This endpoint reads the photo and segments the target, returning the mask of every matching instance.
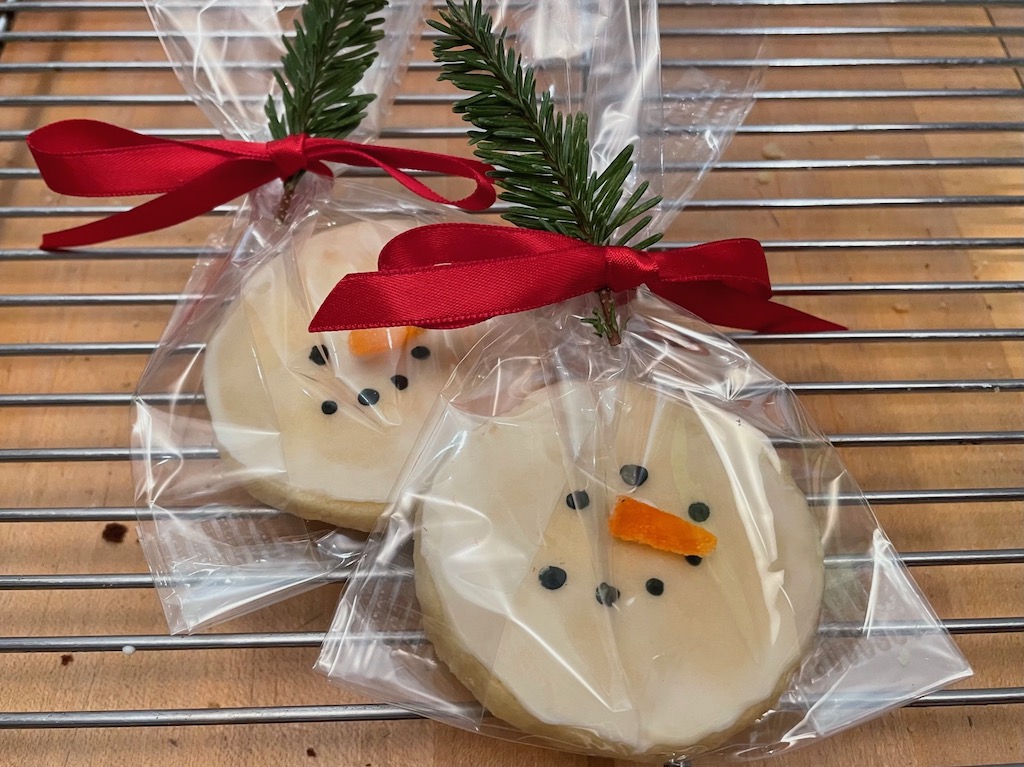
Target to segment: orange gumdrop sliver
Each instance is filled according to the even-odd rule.
[[[401,347],[409,340],[422,332],[421,328],[409,326],[402,327],[359,329],[351,331],[348,336],[349,351],[355,356],[364,357],[380,354]]]
[[[704,556],[714,551],[717,545],[716,536],[697,525],[627,496],[618,496],[608,523],[612,535],[621,540],[645,544],[653,548],[686,556]]]

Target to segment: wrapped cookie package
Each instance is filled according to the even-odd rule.
[[[351,562],[380,511],[436,394],[481,331],[476,328],[448,333],[407,328],[363,332],[312,334],[306,328],[323,297],[346,272],[372,270],[381,247],[396,234],[421,224],[460,219],[457,212],[353,175],[336,180],[307,172],[286,188],[276,181],[247,196],[229,227],[208,244],[139,383],[134,403],[133,453],[140,518],[139,533],[172,632],[190,632],[267,605],[311,587]],[[265,107],[269,94],[281,92],[273,77],[282,56],[282,15],[272,2],[152,2],[149,9],[178,75],[196,102],[226,136],[259,142],[271,138]],[[423,1],[392,2],[372,14],[381,33],[376,56],[356,91],[377,96],[361,105],[367,114],[349,136],[368,142],[376,136],[412,47],[422,29]],[[371,0],[346,7],[374,6]]]
[[[641,286],[634,290],[592,292],[494,320],[444,388],[343,595],[316,668],[342,687],[475,732],[576,753],[661,762],[717,753],[737,760],[763,758],[843,730],[968,675],[970,669],[908,574],[840,459],[788,388],[710,324]],[[590,167],[599,175],[625,143],[635,147],[626,196],[646,182],[666,198],[646,227],[665,229],[746,113],[756,72],[736,83],[691,70],[686,75],[690,103],[660,78],[655,3],[620,3],[601,8],[607,13],[559,28],[589,34],[588,41],[562,40],[560,46],[531,33],[535,7],[499,19],[562,110],[590,116]],[[613,273],[631,257],[597,242]],[[705,252],[680,250],[675,256],[707,264]],[[550,259],[569,258],[574,247],[554,244]],[[656,274],[644,253],[635,262]]]
[[[500,320],[458,369],[386,516],[350,581],[318,666],[340,683],[423,714],[487,734],[581,753],[663,761],[720,750],[738,758],[760,758],[848,727],[967,675],[967,664],[913,583],[839,459],[790,391],[722,334],[643,289],[618,299],[625,312],[621,345],[612,348],[580,322],[594,307],[589,297]]]

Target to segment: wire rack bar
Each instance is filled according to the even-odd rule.
[[[153,588],[153,577],[148,573],[125,573],[91,574],[74,573],[70,574],[30,574],[0,575],[0,591],[21,591],[62,589],[85,590],[127,589]],[[925,551],[900,553],[900,559],[909,567],[972,566],[1015,565],[1024,564],[1024,547],[1009,549]],[[870,565],[871,560],[858,556],[826,557],[826,566],[854,568],[863,565]],[[348,572],[338,571],[311,578],[312,582],[337,583],[347,580]]]
[[[400,708],[379,704],[325,706],[273,706],[254,708],[183,709],[52,712],[0,713],[0,729],[45,729],[154,726],[339,722],[417,719],[422,717]],[[941,691],[924,696],[909,705],[916,707],[949,706],[982,706],[1024,702],[1024,687]]]
[[[816,333],[769,334],[734,333],[729,335],[738,342],[764,344],[796,344],[889,342],[906,341],[922,342],[931,341],[1003,341],[1024,339],[1024,328],[1002,329],[979,328],[975,329],[937,329],[852,331],[831,331]],[[157,349],[155,342],[67,342],[60,343],[0,344],[0,357],[31,356],[150,355]],[[183,346],[176,349],[180,353],[194,353],[202,350],[200,346]]]
[[[1024,500],[1024,487],[1008,488],[973,488],[879,491],[864,491],[864,498],[873,505],[916,505],[1004,503]],[[137,509],[133,507],[61,507],[57,508],[0,508],[0,523],[89,522],[134,521],[138,519],[151,519],[153,514],[144,509]],[[205,519],[216,513],[252,516],[272,516],[280,513],[273,509],[257,507],[224,507],[195,509],[183,508],[171,509],[178,519]],[[857,503],[861,500],[858,496],[842,495],[837,498],[839,504]]]
[[[838,250],[919,250],[923,251],[946,250],[999,250],[1024,248],[1024,238],[959,238],[912,239],[836,240],[766,241],[761,243],[767,252],[795,252],[815,251],[830,252]],[[99,261],[110,260],[157,259],[194,259],[201,255],[214,257],[225,253],[189,247],[142,247],[133,249],[101,248],[84,250],[46,251],[28,248],[0,249],[0,262],[11,261],[39,261],[72,260],[80,263],[85,258]],[[698,243],[691,241],[663,241],[661,248],[687,247]]]
[[[336,706],[276,706],[244,708],[142,710],[134,711],[94,711],[19,713],[0,713],[0,729],[37,729],[153,726],[334,722],[374,721],[420,719],[420,716],[396,707],[376,704]]]
[[[1008,121],[951,121],[924,123],[771,124],[744,124],[736,130],[737,135],[865,134],[878,133],[1011,133],[1024,132],[1024,122]],[[139,103],[122,96],[49,96],[26,96],[0,97],[0,107],[88,106],[93,107],[126,105],[134,103],[169,106],[187,103],[175,97],[152,97]],[[460,127],[411,127],[382,129],[380,136],[385,139],[453,139],[465,136],[466,130]],[[0,132],[0,137],[9,140],[22,140],[26,131]],[[667,132],[698,133],[705,130],[699,126]]]
[[[293,632],[218,634],[199,634],[187,636],[141,635],[20,637],[0,637],[0,653],[24,653],[121,652],[127,646],[137,651],[176,651],[199,650],[300,648],[318,647],[324,639],[325,632]],[[941,623],[951,634],[960,635],[1007,633],[1024,633],[1024,617],[1004,618],[975,618],[946,620]],[[895,635],[913,633],[930,627],[920,623],[903,623],[872,627],[873,632]],[[821,634],[828,636],[855,637],[863,635],[862,627],[856,624],[834,624],[822,627]],[[386,642],[405,643],[422,642],[424,638],[421,632],[406,632],[392,635],[377,635],[375,639]]]
[[[957,432],[844,434],[826,435],[834,446],[847,448],[912,447],[941,447],[971,445],[977,446],[990,445],[1024,444],[1024,431],[971,432],[961,431]],[[0,448],[0,463],[36,462],[121,461],[131,460],[131,450],[126,447],[61,447],[57,448]],[[172,454],[151,453],[154,458],[166,459],[211,460],[220,457],[216,449],[205,447],[184,447]]]
[[[824,283],[778,284],[773,286],[773,293],[780,296],[863,294],[995,293],[1024,291],[1024,281],[982,281],[960,282],[941,282],[861,283]],[[0,308],[21,307],[59,307],[158,306],[173,305],[180,301],[195,301],[201,297],[196,295],[172,293],[103,293],[99,294],[0,294]]]
[[[684,212],[711,211],[733,211],[767,209],[778,210],[845,209],[885,207],[969,207],[1024,206],[1024,196],[1012,195],[951,195],[946,196],[837,198],[779,198],[739,200],[733,199],[692,200],[686,203]],[[97,206],[77,205],[73,206],[11,206],[0,210],[0,219],[29,218],[93,218],[111,215],[129,210],[133,206],[115,205]],[[497,203],[487,210],[476,215],[491,215],[506,212],[510,206],[505,203]],[[237,212],[235,206],[220,206],[203,215],[223,215]],[[669,202],[670,207],[684,207],[681,203]],[[382,212],[370,209],[367,214]]]
[[[895,381],[792,382],[788,385],[793,391],[806,396],[818,395],[916,393],[992,393],[1024,391],[1024,379],[993,379],[987,380],[915,381],[911,380]],[[0,407],[99,407],[126,406],[132,403],[134,395],[128,392],[38,393],[0,394]],[[145,394],[147,404],[155,405],[186,401],[198,403],[205,403],[205,397],[199,392],[184,392],[177,394]]]
[[[744,172],[773,170],[778,171],[831,171],[870,170],[943,169],[994,169],[1024,167],[1024,158],[1014,157],[909,158],[873,159],[855,158],[836,160],[803,159],[799,160],[744,160],[724,161],[716,166],[716,171]],[[0,168],[0,180],[40,179],[39,170],[27,167]],[[700,164],[670,163],[665,166],[666,171],[674,172],[702,170]],[[384,178],[385,174],[375,169],[348,173],[352,177]],[[423,177],[437,177],[435,173],[414,171],[408,175]],[[157,131],[149,131],[149,135],[157,135]]]

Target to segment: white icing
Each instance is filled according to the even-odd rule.
[[[732,414],[705,404],[674,400],[632,384],[618,390],[624,401],[603,456],[582,487],[567,484],[550,400],[575,409],[582,386],[538,392],[498,421],[456,415],[465,421],[465,442],[455,458],[440,466],[423,497],[416,550],[437,591],[446,627],[456,644],[483,664],[531,716],[539,722],[589,731],[600,741],[639,754],[659,749],[678,750],[713,738],[763,711],[793,668],[816,630],[823,587],[823,564],[819,529],[765,435]],[[695,567],[677,555],[609,538],[606,519],[616,496],[626,494],[687,519],[689,503],[706,502],[712,514],[701,526],[718,536],[718,548]],[[642,486],[630,489],[618,475],[624,463],[647,467],[650,476]],[[565,569],[568,581],[556,591],[543,588],[537,578],[546,565]],[[603,581],[621,590],[612,608],[598,603],[594,591]],[[565,505],[566,494],[586,488],[591,505],[577,512]],[[665,583],[663,596],[651,596],[644,585],[653,577]],[[570,434],[577,446],[593,438],[583,428]],[[598,394],[598,411],[607,409]]]
[[[380,249],[394,236],[416,224],[406,219],[362,222],[325,230],[311,237],[300,254],[278,256],[251,275],[207,346],[204,368],[204,390],[217,441],[254,478],[270,478],[330,500],[384,502],[439,391],[478,333],[472,329],[456,331],[423,331],[404,346],[376,356],[359,358],[348,353],[348,332],[313,335],[306,330],[316,306],[346,273],[374,270]],[[329,347],[329,365],[317,365],[308,358],[312,347],[321,342]],[[379,391],[380,401],[371,408],[358,404],[359,391],[369,388]],[[410,349],[421,344],[432,352],[427,359],[413,359]],[[409,387],[400,392],[390,380],[396,373],[408,377]],[[338,411],[326,416],[320,407],[327,399],[337,403]],[[311,299],[305,301],[303,283]]]

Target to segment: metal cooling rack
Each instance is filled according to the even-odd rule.
[[[716,40],[751,33],[745,15],[765,11],[771,45],[767,82],[754,113],[689,213],[782,222],[779,237],[764,236],[771,263],[787,275],[777,292],[824,314],[834,304],[854,328],[863,304],[892,323],[869,322],[861,329],[816,335],[737,337],[771,364],[793,373],[797,392],[837,403],[913,402],[919,428],[833,433],[829,437],[852,458],[862,449],[885,450],[883,463],[913,462],[912,449],[992,451],[969,461],[977,476],[1005,478],[994,487],[935,475],[925,486],[882,490],[870,468],[860,475],[872,505],[943,524],[953,506],[968,506],[982,517],[995,508],[1007,526],[990,534],[986,547],[904,548],[904,562],[932,573],[923,587],[940,590],[960,573],[1010,584],[997,615],[943,618],[957,637],[1006,635],[1008,643],[997,657],[968,656],[1001,684],[969,686],[929,695],[914,705],[921,708],[957,707],[967,713],[993,705],[1024,733],[1024,542],[1022,536],[1024,409],[1024,311],[1024,45],[1024,3],[1001,0],[786,0],[663,0],[667,66],[743,67],[746,58],[715,57]],[[5,277],[0,313],[17,327],[0,342],[0,358],[11,367],[0,396],[0,421],[38,409],[54,444],[35,444],[26,430],[10,430],[0,454],[4,483],[42,463],[57,463],[70,476],[89,477],[89,467],[123,467],[128,457],[126,432],[118,444],[91,445],[71,424],[105,407],[125,421],[131,386],[111,383],[89,391],[49,390],[54,367],[73,361],[83,371],[111,359],[137,373],[165,316],[211,222],[198,222],[196,234],[68,254],[43,253],[31,247],[42,230],[123,207],[47,199],[20,142],[39,123],[70,116],[139,119],[128,125],[175,138],[213,135],[197,115],[181,121],[191,102],[179,92],[139,2],[7,0],[0,5],[0,159],[0,271]],[[44,654],[261,650],[316,647],[323,633],[309,630],[252,631],[183,637],[119,632],[116,619],[104,635],[10,635],[4,613],[33,603],[6,597],[76,589],[85,601],[108,589],[151,590],[147,572],[70,572],[41,561],[36,572],[11,572],[0,560],[0,676]],[[254,700],[246,706],[86,710],[53,709],[30,681],[13,674],[12,710],[0,714],[0,730],[377,721],[416,718],[395,707],[363,704],[281,705]],[[0,526],[81,531],[89,523],[133,522],[136,514],[123,490],[118,503],[71,501],[59,507],[44,504],[32,486],[6,491]],[[385,138],[423,144],[458,139],[462,129],[423,119],[429,108],[442,109],[452,98],[428,90],[434,67],[420,52],[398,101],[398,113],[412,118],[385,131]],[[41,268],[67,269],[70,261],[83,271],[119,263],[124,279],[80,294],[41,287]],[[115,312],[119,321],[157,328],[144,340],[113,334],[65,338],[60,334],[64,311],[88,329],[88,311]],[[998,398],[1004,415],[979,427],[948,427],[950,410],[981,395]],[[920,359],[922,346],[964,363],[956,376],[917,375],[902,359]],[[894,377],[856,375],[842,360],[878,350],[898,372]],[[961,306],[943,315],[951,324],[915,327],[919,307],[929,310],[949,302]],[[924,192],[889,191],[884,184],[905,174],[936,181]],[[948,267],[942,280],[926,280],[929,261],[980,266],[972,275]],[[38,312],[52,332],[19,338],[25,313]],[[875,173],[880,187],[869,194],[845,192],[857,173]],[[1008,375],[977,374],[990,349],[1000,350]],[[994,758],[1024,762],[1024,743],[1012,739]],[[835,212],[865,222],[864,233],[836,224]],[[953,217],[957,232],[933,233],[928,222]],[[904,763],[896,750],[875,753],[880,763]],[[970,736],[956,718],[948,742]],[[938,756],[914,762],[932,767],[954,764]],[[154,265],[169,268],[167,280],[152,279]],[[213,764],[221,753],[215,750],[193,752]],[[707,13],[733,22],[727,27],[706,22]],[[139,93],[140,84],[160,81],[162,89]],[[989,279],[987,253],[1002,267]],[[838,372],[833,381],[818,380],[826,368]],[[775,173],[789,183],[769,191]],[[698,53],[678,55],[680,40]],[[132,292],[139,281],[160,288]],[[887,215],[888,229],[870,223]],[[879,468],[880,485],[893,479]]]

